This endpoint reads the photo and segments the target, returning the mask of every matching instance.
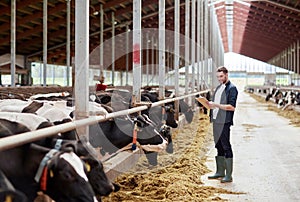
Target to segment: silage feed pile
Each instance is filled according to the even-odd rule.
[[[266,102],[265,100],[266,99],[262,97],[254,94],[250,94],[254,99],[262,103],[266,103],[268,108],[268,110],[276,112],[279,115],[288,119],[289,119],[290,123],[291,124],[295,126],[300,127],[300,113],[297,111],[293,110],[293,105],[291,108],[291,106],[284,110],[283,111],[280,107],[279,109],[276,104],[271,101]],[[300,106],[295,106],[298,107]]]
[[[149,167],[146,159],[143,155],[132,170],[121,175],[114,181],[121,186],[121,190],[108,196],[102,198],[104,202],[121,201],[147,202],[152,201],[206,201],[223,201],[220,197],[217,196],[218,193],[229,194],[233,192],[222,189],[206,186],[201,182],[200,177],[209,171],[204,164],[206,159],[205,155],[206,149],[205,144],[208,136],[212,136],[209,134],[209,121],[207,115],[200,114],[195,114],[193,122],[184,126],[180,129],[174,130],[173,134],[174,150],[174,154],[160,153],[158,159],[159,165],[154,167]]]

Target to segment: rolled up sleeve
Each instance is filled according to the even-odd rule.
[[[229,96],[227,97],[229,97],[228,104],[233,105],[231,106],[236,107],[236,103],[238,94],[237,88],[236,87],[232,87],[229,92]]]

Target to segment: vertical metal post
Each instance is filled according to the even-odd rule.
[[[70,24],[71,20],[70,22],[71,8],[71,0],[67,0],[67,28],[66,39],[67,37],[66,46],[66,62],[67,70],[66,68],[67,86],[71,85],[70,84],[70,58],[71,60],[70,55]]]
[[[205,80],[204,82],[204,56],[205,52],[204,45],[204,35],[205,31],[204,26],[204,19],[205,21],[204,16],[205,16],[204,13],[204,4],[203,0],[199,0],[201,5],[200,10],[201,18],[200,22],[201,36],[200,42],[201,52],[200,56],[201,64],[201,81],[199,81],[199,85],[200,83],[202,88],[202,86],[205,87],[201,84],[204,84]]]
[[[149,42],[150,38],[149,40],[149,34],[147,31],[146,38],[146,85],[149,85],[149,46],[150,40]]]
[[[192,2],[192,8],[191,25],[192,44],[191,45],[191,52],[192,74],[192,83],[191,88],[192,86],[191,92],[194,92],[195,86],[195,53],[196,35],[196,29],[195,31],[196,25],[196,21],[195,23],[196,17],[196,4],[195,6],[196,1],[194,0]]]
[[[201,27],[201,0],[197,0],[197,47],[196,45],[197,49],[197,60],[196,58],[197,64],[197,85],[196,87],[198,92],[200,90],[199,86],[200,82],[200,53],[201,37],[200,39],[201,35],[201,29],[200,31]]]
[[[111,21],[112,25],[112,48],[111,46],[112,50],[111,62],[112,66],[112,83],[114,86],[115,82],[114,83],[115,78],[114,80],[115,74],[115,21],[114,12],[112,12],[112,17]]]
[[[47,78],[47,4],[48,0],[43,0],[43,67],[44,71],[43,72],[43,86],[46,86],[47,82],[46,80]]]
[[[165,34],[165,0],[159,0],[159,97],[160,99],[164,99],[165,95],[165,82],[164,84],[165,76]]]
[[[208,9],[208,4],[207,0],[204,0],[204,9],[203,9],[205,13],[204,22],[204,70],[203,77],[205,82],[208,82],[208,42],[209,44],[208,37]]]
[[[180,0],[175,0],[174,17],[174,61],[175,79],[175,96],[178,97],[179,95],[179,76],[180,50]],[[179,103],[177,100],[175,103],[175,116],[178,121],[179,113]]]
[[[81,119],[89,116],[89,107],[88,103],[89,87],[89,78],[88,80],[89,72],[89,1],[75,0],[75,119]],[[84,127],[77,129],[78,134],[82,136],[86,136],[87,138],[88,132],[88,127]]]
[[[133,0],[133,97],[132,101],[135,102],[140,102],[141,96],[140,90],[141,86],[141,1],[139,0]]]
[[[11,70],[11,86],[14,87],[16,82],[15,83],[16,66],[15,68],[16,60],[16,0],[12,0],[11,3],[11,66],[10,64]]]
[[[168,75],[169,71],[170,64],[169,55],[170,57],[169,51],[169,47],[167,47],[165,53],[166,58],[165,67],[166,68],[165,71],[167,74],[165,77],[165,78],[167,81],[167,83],[165,84],[169,85],[169,73]],[[169,44],[168,41],[167,44]]]
[[[189,47],[190,36],[189,32],[190,26],[190,0],[185,0],[185,94],[188,94],[189,82],[189,59],[190,45]]]
[[[297,61],[297,72],[299,76],[300,74],[300,44],[298,39],[297,41],[297,49],[296,47],[297,51],[297,57],[296,55]]]
[[[151,79],[153,85],[154,79],[154,75],[155,77],[154,72],[154,67],[156,66],[155,63],[155,48],[154,44],[155,46],[154,36],[152,36],[152,41],[151,39],[152,47],[152,56],[151,54],[152,59],[150,60],[152,60],[151,67]]]
[[[125,81],[126,85],[128,85],[128,79],[129,63],[129,26],[127,23],[126,28],[126,83]]]
[[[103,34],[104,22],[103,13],[104,15],[103,6],[101,3],[100,8],[100,34],[99,32],[100,36],[100,39],[99,44],[100,44],[99,48],[100,46],[99,55],[100,53],[99,58],[100,72],[99,76],[101,77],[99,78],[100,80],[103,75],[104,77],[103,72],[103,68],[104,70],[103,63],[104,65],[103,56],[104,52],[103,51],[104,46],[103,41]]]

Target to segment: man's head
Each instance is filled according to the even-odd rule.
[[[220,84],[225,84],[228,80],[228,71],[226,67],[222,66],[220,67],[218,67],[216,72],[217,74],[217,78]]]
[[[105,77],[103,76],[101,76],[99,80],[101,82],[99,83],[104,83]]]

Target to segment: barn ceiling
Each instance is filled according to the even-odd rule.
[[[267,61],[286,48],[298,39],[300,39],[300,0],[276,0],[254,1],[229,0],[223,1],[217,0],[209,2],[215,6],[224,46],[225,52],[231,51],[245,55],[263,61]],[[43,22],[43,0],[16,0],[16,25],[17,29],[16,38],[16,50],[17,54],[28,56],[29,61],[41,61],[43,46],[42,40]],[[100,10],[100,4],[102,4],[105,12],[104,19],[104,40],[111,38],[111,13],[114,12],[116,23],[116,35],[125,32],[126,24],[132,25],[132,0],[90,0],[90,51],[99,45],[99,16],[96,12]],[[48,0],[48,63],[65,64],[66,58],[66,0]],[[10,30],[11,0],[0,0],[0,56],[10,52]],[[144,0],[142,4],[142,26],[145,28],[158,28],[158,0]],[[174,0],[166,0],[166,29],[174,30]],[[75,28],[74,17],[75,0],[72,0],[71,29],[71,52],[73,57],[75,48],[74,39],[75,37],[74,32]],[[184,34],[184,23],[185,1],[181,0],[181,33]],[[122,43],[116,42],[116,46],[122,46]]]

